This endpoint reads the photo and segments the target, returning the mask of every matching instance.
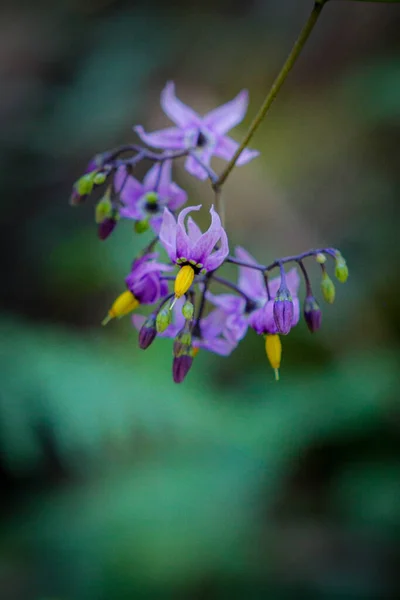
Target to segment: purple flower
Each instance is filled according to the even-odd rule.
[[[227,340],[236,345],[246,335],[248,327],[248,316],[246,313],[247,303],[244,297],[232,294],[221,294],[215,295],[207,291],[207,299],[224,313],[224,317],[222,319],[223,326],[222,333]]]
[[[168,286],[166,281],[162,280],[161,273],[166,271],[170,271],[172,267],[156,261],[158,253],[151,253],[137,259],[133,262],[131,271],[125,280],[127,287],[140,304],[152,304],[168,293]]]
[[[225,134],[243,120],[248,104],[248,92],[244,89],[231,101],[209,112],[202,117],[179,100],[175,95],[175,86],[173,82],[168,82],[161,94],[161,105],[164,111],[177,126],[146,134],[142,126],[135,126],[135,131],[144,142],[150,146],[156,148],[175,150],[183,150],[192,149],[203,163],[209,167],[211,156],[215,155],[229,161],[234,154],[239,144]],[[188,172],[202,180],[207,178],[207,172],[192,156],[186,159],[185,167]],[[241,154],[236,165],[243,165],[259,155],[258,151],[245,149]]]
[[[167,207],[173,211],[179,209],[187,200],[187,193],[171,180],[171,169],[172,161],[168,160],[161,163],[156,163],[147,173],[142,183],[132,176],[128,174],[125,166],[120,167],[117,171],[115,178],[116,191],[120,193],[120,199],[124,205],[119,212],[121,217],[138,221],[148,220],[156,233],[158,233],[161,225],[164,208]]]
[[[274,313],[274,300],[280,286],[280,277],[269,280],[269,289],[271,297],[269,300],[264,280],[263,275],[259,270],[240,266],[239,273],[238,287],[253,301],[256,308],[249,314],[249,325],[259,334],[275,334],[279,333],[275,322]],[[297,296],[300,280],[297,270],[293,267],[286,275],[286,283],[292,297],[293,303],[293,316],[291,324],[292,327],[298,323],[300,314],[299,300]],[[248,253],[243,248],[237,247],[235,253],[238,259],[251,264],[256,264],[255,259]]]
[[[184,220],[190,212],[200,210],[201,205],[186,208],[181,211],[176,222],[175,218],[167,208],[164,211],[163,219],[160,231],[160,240],[171,260],[182,267],[186,265],[191,266],[196,273],[213,271],[221,265],[229,253],[228,240],[218,215],[212,206],[210,210],[211,218],[211,224],[208,230],[203,234],[191,217],[188,218],[186,231]],[[220,240],[220,247],[214,251],[215,246]]]

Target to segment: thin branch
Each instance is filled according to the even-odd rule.
[[[243,150],[245,149],[267,113],[278,93],[281,87],[295,63],[310,35],[321,13],[323,7],[327,0],[317,0],[310,15],[281,70],[273,83],[271,88],[258,112],[250,126],[244,138],[231,159],[219,177],[216,183],[213,185],[214,191],[222,186],[231,172]]]

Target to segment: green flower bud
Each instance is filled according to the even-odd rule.
[[[349,274],[347,265],[345,260],[341,254],[337,252],[336,256],[335,267],[335,275],[338,280],[342,283],[346,282]]]
[[[321,288],[322,294],[326,302],[327,302],[331,304],[334,302],[335,298],[335,287],[332,280],[326,272],[324,272],[322,276],[321,284]]]
[[[113,210],[110,197],[110,194],[106,192],[106,194],[101,199],[96,206],[95,211],[95,220],[98,225],[104,222],[104,221],[112,216]]]
[[[325,255],[322,253],[317,253],[315,257],[317,262],[320,264],[324,264],[326,261],[327,260]]]
[[[91,172],[86,174],[85,174],[78,179],[75,184],[75,187],[79,195],[82,196],[90,195],[93,189],[94,183],[94,179],[96,175],[96,172]]]
[[[101,185],[106,181],[107,177],[107,173],[103,172],[104,171],[100,171],[96,173],[93,179],[94,184],[97,185]]]
[[[156,329],[158,333],[162,333],[163,332],[167,329],[170,324],[172,320],[172,311],[168,308],[164,308],[158,312],[156,319]]]
[[[182,313],[186,320],[191,320],[193,317],[194,312],[194,308],[193,304],[189,301],[186,301],[183,306],[182,309]]]
[[[137,221],[135,222],[134,227],[135,232],[139,234],[142,233],[143,233],[149,229],[149,223],[148,219],[142,219],[144,220]]]

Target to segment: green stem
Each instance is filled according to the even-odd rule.
[[[286,61],[281,69],[264,101],[237,150],[213,186],[214,191],[217,192],[224,183],[234,167],[241,153],[246,147],[263,120],[289,73],[294,65],[314,27],[327,0],[316,0],[312,11],[298,38],[293,47]]]

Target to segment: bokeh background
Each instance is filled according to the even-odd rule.
[[[311,0],[185,0],[164,1],[50,0],[46,2],[1,2],[0,13],[0,195],[2,222],[0,444],[0,600],[122,600],[136,598],[368,599],[400,597],[400,522],[399,279],[400,5],[331,1],[274,106],[252,142],[262,157],[234,172],[225,187],[230,242],[243,244],[262,261],[321,245],[339,246],[349,263],[351,276],[345,286],[338,284],[336,304],[324,307],[322,330],[310,336],[303,321],[285,340],[281,381],[276,385],[264,354],[263,341],[251,332],[229,359],[200,352],[186,381],[180,387],[171,382],[171,344],[163,339],[142,353],[129,318],[101,329],[100,322],[122,285],[132,259],[149,237],[133,236],[131,223],[122,223],[107,242],[97,241],[92,201],[77,209],[67,205],[71,186],[93,154],[133,139],[132,124],[141,123],[150,129],[168,124],[159,107],[159,93],[167,80],[174,79],[179,97],[202,113],[232,98],[243,87],[250,89],[250,112],[233,136],[240,140],[312,7]],[[179,165],[175,179],[189,191],[192,204],[212,202],[209,184],[194,182]]]

